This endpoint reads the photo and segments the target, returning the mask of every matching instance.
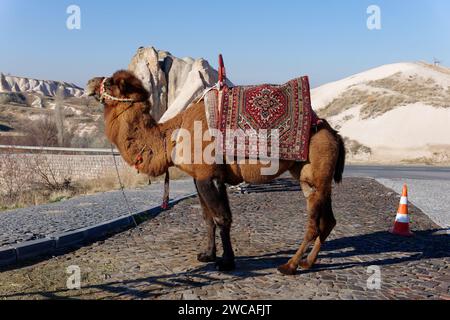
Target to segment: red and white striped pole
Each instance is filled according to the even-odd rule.
[[[219,89],[222,89],[225,84],[226,78],[226,73],[223,58],[222,54],[219,54],[219,71],[218,69],[219,76],[219,80],[218,78],[219,84]]]

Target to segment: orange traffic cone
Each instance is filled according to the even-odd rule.
[[[414,234],[410,231],[409,226],[410,219],[408,212],[408,195],[406,183],[403,187],[402,195],[400,201],[400,203],[393,229],[392,228],[391,233],[402,236],[413,236]]]

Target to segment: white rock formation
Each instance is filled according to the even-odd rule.
[[[66,95],[69,96],[80,97],[84,94],[84,90],[76,85],[64,82],[45,80],[38,80],[27,78],[11,76],[6,75],[6,76],[2,73],[0,76],[0,92],[11,92],[30,93],[39,94],[45,96],[55,96],[57,92],[59,86],[62,86]]]
[[[31,104],[31,107],[36,108],[42,109],[43,108],[43,104],[42,99],[39,95],[36,95],[32,98],[34,98]]]
[[[10,85],[6,80],[6,76],[2,73],[0,73],[0,92],[9,92],[11,89]]]
[[[137,53],[132,59],[129,68],[136,76],[142,80],[147,89],[150,93],[150,101],[152,105],[152,116],[161,122],[166,121],[174,116],[186,108],[193,102],[200,97],[205,89],[214,85],[218,80],[218,73],[205,59],[178,58],[165,51],[159,51],[152,47],[147,48],[139,48]]]

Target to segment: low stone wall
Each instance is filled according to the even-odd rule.
[[[82,180],[93,180],[101,178],[109,174],[114,174],[116,169],[114,162],[115,160],[120,172],[127,171],[135,172],[134,168],[125,163],[119,154],[112,155],[111,151],[106,150],[101,154],[89,154],[89,150],[78,151],[74,152],[67,149],[60,151],[54,149],[48,150],[44,149],[34,150],[6,149],[0,147],[0,179],[12,179],[12,176],[23,177],[24,179],[31,174],[36,174],[40,171],[51,176],[53,175],[59,180],[69,178],[73,181]]]
[[[40,163],[43,170],[51,171],[59,177],[70,177],[73,181],[82,180],[91,180],[100,178],[105,175],[115,171],[115,166],[114,161],[116,161],[119,170],[132,170],[122,159],[120,155],[67,155],[45,154],[27,154],[25,155],[20,155],[20,157],[28,158],[28,161]]]

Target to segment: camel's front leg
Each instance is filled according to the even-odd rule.
[[[196,181],[197,189],[206,206],[213,215],[213,219],[219,230],[222,242],[223,252],[222,259],[217,260],[217,268],[221,271],[229,271],[235,269],[235,258],[231,242],[230,232],[232,221],[231,213],[225,184],[219,182],[215,184],[212,180]]]
[[[204,199],[198,188],[197,183],[198,183],[194,178],[194,181],[199,197],[202,209],[203,217],[207,228],[206,249],[198,254],[197,259],[201,262],[212,262],[216,261],[216,245],[215,241],[216,229],[216,225],[213,218],[213,215],[210,210],[206,204]]]
[[[216,230],[216,226],[212,218],[210,217],[205,217],[205,209],[204,212],[204,217],[207,228],[207,245],[205,250],[201,252],[197,255],[197,260],[201,262],[212,262],[216,261],[216,247],[215,238]]]

